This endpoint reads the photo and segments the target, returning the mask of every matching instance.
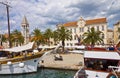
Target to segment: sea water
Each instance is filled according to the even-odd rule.
[[[14,75],[0,75],[0,78],[73,78],[74,74],[75,76],[76,71],[64,70],[48,69],[40,68],[39,68],[37,72],[35,73],[26,74]]]

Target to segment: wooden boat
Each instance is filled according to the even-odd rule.
[[[37,72],[37,69],[39,61],[43,58],[42,57],[49,53],[53,51],[54,50],[45,50],[47,51],[41,50],[42,51],[34,50],[33,48],[33,44],[35,43],[31,42],[29,44],[17,47],[6,49],[2,49],[0,52],[1,53],[0,56],[1,54],[0,61],[0,74],[19,74],[26,73]],[[5,55],[2,55],[3,54]]]

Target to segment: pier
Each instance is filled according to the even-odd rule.
[[[52,54],[45,56],[42,60],[41,62],[40,60],[41,67],[47,68],[60,69],[76,70],[80,69],[84,64],[83,61],[83,54],[75,54],[71,53],[67,54],[60,54],[58,55],[62,56],[62,60],[57,59],[59,60],[55,60],[55,56],[59,54]]]

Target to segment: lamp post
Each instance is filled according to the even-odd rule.
[[[9,44],[9,48],[11,48],[11,44],[10,33],[10,27],[9,14],[9,8],[10,6],[6,3],[0,2],[2,4],[6,6],[7,12],[7,17],[8,29],[8,36]]]

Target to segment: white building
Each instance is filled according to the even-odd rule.
[[[103,37],[104,44],[107,44],[107,22],[106,18],[99,18],[95,19],[85,20],[81,17],[78,21],[63,23],[65,24],[59,24],[58,27],[62,26],[62,25],[66,28],[72,32],[72,40],[67,40],[65,41],[65,45],[70,46],[71,45],[72,46],[76,44],[77,42],[78,44],[78,36],[81,40],[81,42],[83,38],[83,34],[89,30],[90,28],[94,27],[96,31],[97,30],[101,31],[104,33],[102,34],[101,35],[102,39]]]

